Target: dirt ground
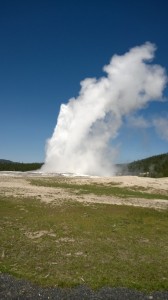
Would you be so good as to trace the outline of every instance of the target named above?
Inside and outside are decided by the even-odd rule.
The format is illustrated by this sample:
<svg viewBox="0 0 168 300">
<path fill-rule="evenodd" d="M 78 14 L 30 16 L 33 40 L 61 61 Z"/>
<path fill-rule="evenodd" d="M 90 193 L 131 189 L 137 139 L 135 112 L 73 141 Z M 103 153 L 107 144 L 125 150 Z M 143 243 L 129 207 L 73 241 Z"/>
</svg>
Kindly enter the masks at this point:
<svg viewBox="0 0 168 300">
<path fill-rule="evenodd" d="M 43 175 L 38 173 L 4 172 L 0 172 L 0 195 L 19 197 L 35 197 L 40 200 L 47 203 L 61 203 L 66 200 L 72 201 L 76 201 L 88 203 L 104 203 L 120 205 L 129 205 L 159 209 L 168 209 L 168 200 L 156 199 L 128 198 L 121 198 L 113 196 L 99 196 L 92 194 L 77 195 L 71 189 L 55 188 L 31 185 L 30 179 L 34 178 L 38 179 L 47 177 Z M 115 184 L 115 186 L 126 187 L 138 188 L 139 191 L 143 191 L 144 187 L 149 192 L 157 194 L 168 195 L 168 178 L 158 178 L 160 179 L 131 176 L 124 176 L 102 177 L 94 177 L 64 176 L 57 176 L 57 179 L 60 178 L 64 180 L 64 182 L 76 184 L 91 184 L 95 183 L 104 185 Z M 53 174 L 46 178 L 50 177 L 54 178 Z"/>
</svg>

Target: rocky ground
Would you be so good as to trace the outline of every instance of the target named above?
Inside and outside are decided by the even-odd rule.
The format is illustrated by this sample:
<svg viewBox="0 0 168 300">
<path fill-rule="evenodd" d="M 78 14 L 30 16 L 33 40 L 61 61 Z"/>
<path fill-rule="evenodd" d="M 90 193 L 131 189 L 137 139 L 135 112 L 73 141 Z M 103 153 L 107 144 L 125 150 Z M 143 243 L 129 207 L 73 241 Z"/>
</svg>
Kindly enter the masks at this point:
<svg viewBox="0 0 168 300">
<path fill-rule="evenodd" d="M 71 289 L 51 288 L 44 288 L 37 286 L 33 285 L 25 280 L 20 280 L 16 279 L 9 275 L 4 274 L 0 274 L 0 299 L 3 300 L 25 300 L 27 299 L 32 300 L 41 299 L 45 300 L 49 299 L 54 300 L 150 300 L 148 299 L 155 300 L 168 300 L 168 292 L 155 292 L 148 294 L 138 291 L 125 288 L 110 288 L 106 287 L 101 289 L 97 291 L 94 291 L 85 286 L 79 286 L 75 288 Z"/>
</svg>

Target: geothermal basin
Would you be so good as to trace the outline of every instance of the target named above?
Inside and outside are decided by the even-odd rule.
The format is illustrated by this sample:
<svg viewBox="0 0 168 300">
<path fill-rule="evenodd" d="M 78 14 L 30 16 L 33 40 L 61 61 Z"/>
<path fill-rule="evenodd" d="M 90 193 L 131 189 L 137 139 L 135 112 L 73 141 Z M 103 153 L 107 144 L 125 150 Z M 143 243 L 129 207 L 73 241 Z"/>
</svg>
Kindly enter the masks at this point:
<svg viewBox="0 0 168 300">
<path fill-rule="evenodd" d="M 158 209 L 168 209 L 168 199 L 166 200 L 168 193 L 168 178 L 153 178 L 133 176 L 122 176 L 102 177 L 80 176 L 73 174 L 59 174 L 51 173 L 49 174 L 37 172 L 0 172 L 0 196 L 4 196 L 23 197 L 27 198 L 32 197 L 46 203 L 60 204 L 66 201 L 75 201 L 82 202 L 87 204 L 92 203 L 104 203 L 114 205 L 128 205 Z M 100 189 L 109 189 L 109 187 L 117 187 L 119 188 L 137 192 L 137 195 L 127 195 L 127 197 L 123 197 L 122 193 L 117 195 L 111 194 L 109 195 L 101 193 L 99 195 L 95 194 L 91 189 L 89 193 L 80 193 L 80 188 L 83 189 L 88 186 L 96 186 Z M 154 195 L 149 200 L 146 194 Z"/>
</svg>

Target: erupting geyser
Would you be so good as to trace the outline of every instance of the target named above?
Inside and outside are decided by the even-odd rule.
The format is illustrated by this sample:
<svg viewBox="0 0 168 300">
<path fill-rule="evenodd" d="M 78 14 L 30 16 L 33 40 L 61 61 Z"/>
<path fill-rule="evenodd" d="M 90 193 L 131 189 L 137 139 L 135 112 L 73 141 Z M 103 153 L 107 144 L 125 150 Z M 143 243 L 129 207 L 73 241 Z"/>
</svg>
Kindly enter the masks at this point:
<svg viewBox="0 0 168 300">
<path fill-rule="evenodd" d="M 62 104 L 55 129 L 53 134 L 47 143 L 46 156 L 45 163 L 42 168 L 42 172 L 71 173 L 106 176 L 113 175 L 115 171 L 113 166 L 115 155 L 115 150 L 111 146 L 111 142 L 116 136 L 123 123 L 123 117 L 128 117 L 136 111 L 143 108 L 151 101 L 156 100 L 160 100 L 167 81 L 166 73 L 162 67 L 158 65 L 152 65 L 151 62 L 154 56 L 155 46 L 149 42 L 141 46 L 133 48 L 127 53 L 121 56 L 114 55 L 108 65 L 103 68 L 107 75 L 99 79 L 93 78 L 87 78 L 81 82 L 81 89 L 78 97 L 70 99 L 66 105 Z"/>
</svg>

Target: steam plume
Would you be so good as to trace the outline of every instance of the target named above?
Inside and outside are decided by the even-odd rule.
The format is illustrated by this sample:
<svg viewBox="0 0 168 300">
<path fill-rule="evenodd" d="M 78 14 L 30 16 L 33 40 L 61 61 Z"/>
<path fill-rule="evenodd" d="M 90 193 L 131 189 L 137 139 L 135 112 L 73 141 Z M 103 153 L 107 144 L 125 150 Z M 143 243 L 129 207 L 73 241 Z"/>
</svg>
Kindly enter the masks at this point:
<svg viewBox="0 0 168 300">
<path fill-rule="evenodd" d="M 149 42 L 141 46 L 133 48 L 127 53 L 121 56 L 114 55 L 109 64 L 104 67 L 104 71 L 108 74 L 100 79 L 92 78 L 87 78 L 81 82 L 81 89 L 78 97 L 70 99 L 66 105 L 62 104 L 55 129 L 52 137 L 48 140 L 46 152 L 46 159 L 42 171 L 47 172 L 66 172 L 104 176 L 113 175 L 115 171 L 113 166 L 115 157 L 115 150 L 111 146 L 111 142 L 117 135 L 119 130 L 123 123 L 123 118 L 129 116 L 145 106 L 151 101 L 161 99 L 163 90 L 165 87 L 167 79 L 164 69 L 158 65 L 152 65 L 151 62 L 154 56 L 155 46 Z"/>
</svg>

